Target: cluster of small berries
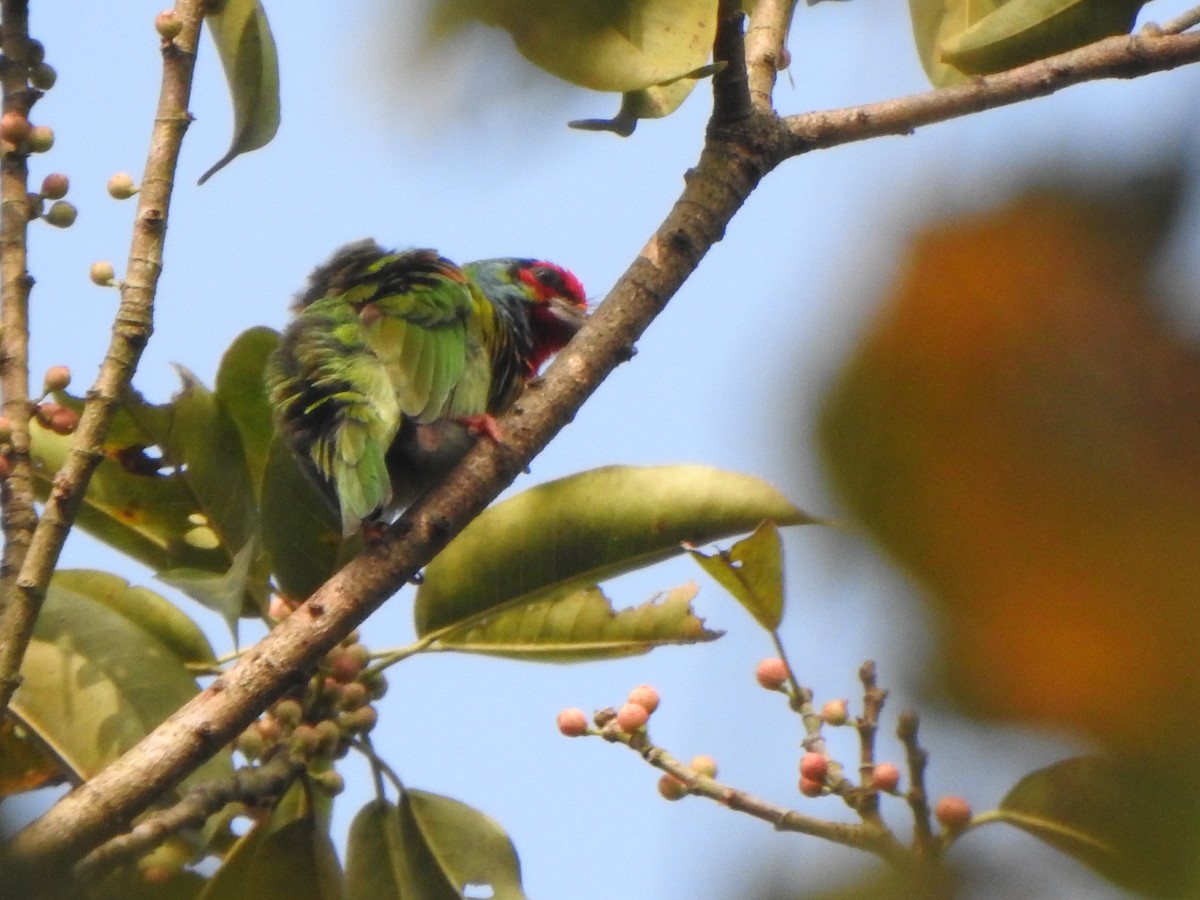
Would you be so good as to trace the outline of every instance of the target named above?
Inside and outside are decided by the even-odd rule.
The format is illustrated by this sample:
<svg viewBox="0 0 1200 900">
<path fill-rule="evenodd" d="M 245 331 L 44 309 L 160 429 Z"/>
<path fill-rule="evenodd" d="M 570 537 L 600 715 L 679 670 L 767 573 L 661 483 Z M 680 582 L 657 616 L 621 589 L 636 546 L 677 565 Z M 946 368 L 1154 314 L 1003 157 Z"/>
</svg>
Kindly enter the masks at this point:
<svg viewBox="0 0 1200 900">
<path fill-rule="evenodd" d="M 304 764 L 310 777 L 334 795 L 344 788 L 342 777 L 333 767 L 334 761 L 345 756 L 354 738 L 369 732 L 377 725 L 378 715 L 372 703 L 384 695 L 388 685 L 382 674 L 366 672 L 371 652 L 359 641 L 357 633 L 353 633 L 328 653 L 301 695 L 295 695 L 279 700 L 237 738 L 233 747 L 251 762 L 267 759 L 280 752 L 286 752 L 296 761 Z"/>
<path fill-rule="evenodd" d="M 57 434 L 66 435 L 73 433 L 78 426 L 79 418 L 75 410 L 59 403 L 44 399 L 52 393 L 66 389 L 71 379 L 71 374 L 67 366 L 57 365 L 49 368 L 44 375 L 43 383 L 42 398 L 32 406 L 33 417 L 41 426 Z M 12 424 L 6 416 L 0 416 L 0 480 L 4 480 L 11 474 L 12 466 L 10 457 L 11 449 Z"/>
</svg>

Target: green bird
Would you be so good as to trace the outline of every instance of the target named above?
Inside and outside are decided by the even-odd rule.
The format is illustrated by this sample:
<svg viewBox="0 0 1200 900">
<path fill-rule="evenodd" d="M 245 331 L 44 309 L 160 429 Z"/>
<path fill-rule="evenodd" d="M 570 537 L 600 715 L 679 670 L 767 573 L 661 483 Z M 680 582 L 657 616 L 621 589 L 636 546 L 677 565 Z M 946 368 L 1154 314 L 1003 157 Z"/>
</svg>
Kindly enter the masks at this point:
<svg viewBox="0 0 1200 900">
<path fill-rule="evenodd" d="M 431 250 L 386 251 L 370 239 L 344 246 L 313 272 L 294 306 L 295 315 L 267 366 L 265 377 L 278 428 L 309 473 L 339 511 L 344 534 L 351 535 L 365 523 L 387 522 L 455 466 L 479 433 L 500 439 L 493 418 L 509 408 L 549 357 L 563 347 L 585 322 L 587 306 L 583 286 L 571 272 L 554 264 L 531 259 L 491 259 L 458 266 Z"/>
</svg>

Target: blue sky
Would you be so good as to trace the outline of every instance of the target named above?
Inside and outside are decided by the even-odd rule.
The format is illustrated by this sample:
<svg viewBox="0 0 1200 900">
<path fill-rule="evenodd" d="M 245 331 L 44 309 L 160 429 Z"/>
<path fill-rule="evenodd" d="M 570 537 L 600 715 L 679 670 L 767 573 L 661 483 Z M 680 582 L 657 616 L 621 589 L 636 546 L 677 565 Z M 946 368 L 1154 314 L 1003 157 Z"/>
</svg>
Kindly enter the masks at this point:
<svg viewBox="0 0 1200 900">
<path fill-rule="evenodd" d="M 172 364 L 184 365 L 210 384 L 223 349 L 246 327 L 284 324 L 290 299 L 312 267 L 343 242 L 368 235 L 393 246 L 429 245 L 458 260 L 504 255 L 538 256 L 568 265 L 599 298 L 633 258 L 674 200 L 700 146 L 709 101 L 703 84 L 674 117 L 643 123 L 631 139 L 569 131 L 566 120 L 613 114 L 618 98 L 563 87 L 507 52 L 503 34 L 491 35 L 496 56 L 461 49 L 420 65 L 408 65 L 394 2 L 319 3 L 266 2 L 282 61 L 283 125 L 271 146 L 236 161 L 200 189 L 194 181 L 227 148 L 231 115 L 216 55 L 204 42 L 171 218 L 154 330 L 135 385 L 156 400 L 178 387 Z M 933 214 L 987 201 L 1048 155 L 1082 171 L 1127 167 L 1190 138 L 1200 72 L 1078 87 L 1045 100 L 791 161 L 769 177 L 640 344 L 635 361 L 620 367 L 517 487 L 602 464 L 700 462 L 758 475 L 816 513 L 836 513 L 810 440 L 808 420 L 827 380 L 886 285 L 908 229 Z M 522 856 L 527 893 L 534 897 L 714 898 L 740 896 L 756 870 L 776 865 L 797 885 L 826 885 L 861 861 L 859 855 L 786 834 L 694 798 L 668 805 L 654 793 L 655 773 L 632 754 L 597 740 L 567 741 L 553 727 L 559 708 L 617 706 L 631 687 L 649 681 L 664 695 L 650 734 L 677 756 L 712 753 L 729 783 L 814 814 L 842 815 L 835 800 L 802 801 L 795 789 L 800 723 L 753 681 L 754 665 L 771 650 L 766 636 L 696 568 L 683 561 L 619 580 L 610 594 L 628 606 L 687 579 L 700 581 L 699 611 L 727 637 L 705 647 L 662 650 L 640 659 L 577 667 L 547 667 L 453 656 L 413 659 L 394 669 L 375 742 L 411 786 L 447 794 L 485 810 L 507 827 Z M 117 295 L 89 283 L 88 267 L 101 258 L 123 270 L 134 204 L 110 200 L 103 186 L 114 171 L 141 173 L 160 75 L 152 3 L 34 5 L 33 26 L 60 78 L 32 118 L 56 130 L 54 150 L 31 161 L 33 183 L 52 170 L 69 174 L 80 220 L 70 230 L 32 229 L 34 380 L 52 363 L 71 366 L 78 391 L 91 382 L 104 350 Z M 802 677 L 822 699 L 856 695 L 857 664 L 875 657 L 893 694 L 892 711 L 920 703 L 921 668 L 932 641 L 913 591 L 852 533 L 809 528 L 789 533 L 786 643 Z M 860 103 L 925 90 L 904 6 L 860 0 L 797 9 L 790 68 L 780 79 L 776 104 L 787 113 Z M 1021 772 L 1064 755 L 1067 745 L 1052 738 L 976 727 L 933 713 L 927 728 L 933 793 L 964 793 L 978 810 L 992 806 Z M 1103 897 L 1105 888 L 1026 839 L 989 829 L 963 842 L 962 859 L 987 860 L 977 896 L 1016 896 L 987 884 L 986 874 L 1017 858 L 1043 895 Z M 171 594 L 144 570 L 77 535 L 66 547 L 65 564 L 108 569 Z M 364 638 L 376 649 L 404 643 L 411 633 L 410 597 L 401 593 L 366 625 Z M 370 789 L 359 765 L 335 817 L 341 832 Z M 1161 0 L 1150 9 L 1160 21 L 1190 6 L 1187 0 Z M 228 641 L 215 617 L 206 618 L 215 642 Z M 898 749 L 885 739 L 880 757 L 896 758 Z M 1065 879 L 1049 893 L 1044 878 Z"/>
</svg>

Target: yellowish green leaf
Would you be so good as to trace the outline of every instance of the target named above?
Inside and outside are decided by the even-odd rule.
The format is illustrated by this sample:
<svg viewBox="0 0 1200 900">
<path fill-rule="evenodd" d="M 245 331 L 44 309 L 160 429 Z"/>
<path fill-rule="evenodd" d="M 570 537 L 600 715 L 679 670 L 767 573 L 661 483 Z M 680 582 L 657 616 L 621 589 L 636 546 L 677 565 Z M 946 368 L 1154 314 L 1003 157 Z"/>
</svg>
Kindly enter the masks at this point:
<svg viewBox="0 0 1200 900">
<path fill-rule="evenodd" d="M 668 83 L 702 67 L 709 58 L 715 33 L 717 3 L 713 0 L 596 0 L 586 3 L 548 3 L 543 0 L 438 0 L 433 17 L 433 33 L 444 38 L 472 20 L 506 29 L 525 58 L 559 78 L 594 90 L 628 92 Z"/>
<path fill-rule="evenodd" d="M 317 790 L 302 777 L 294 783 L 269 816 L 236 842 L 221 866 L 200 895 L 199 900 L 255 900 L 286 895 L 289 900 L 342 900 L 346 895 L 343 890 L 341 870 L 324 815 L 317 812 L 313 795 Z"/>
<path fill-rule="evenodd" d="M 704 543 L 752 530 L 766 518 L 781 524 L 807 524 L 815 521 L 771 486 L 752 477 L 704 466 L 681 465 L 652 467 L 604 467 L 541 485 L 486 510 L 431 562 L 418 589 L 414 613 L 418 633 L 424 635 L 509 605 L 514 607 L 564 596 L 609 578 L 680 554 L 682 542 Z"/>
<path fill-rule="evenodd" d="M 695 615 L 690 603 L 697 593 L 697 585 L 689 583 L 639 606 L 617 611 L 597 586 L 559 598 L 549 598 L 533 603 L 512 607 L 442 635 L 434 648 L 494 655 L 532 661 L 555 662 L 573 662 L 615 658 L 645 653 L 659 646 L 704 642 L 716 639 L 721 634 L 705 628 L 703 620 Z"/>
<path fill-rule="evenodd" d="M 1145 0 L 1008 0 L 995 10 L 956 34 L 948 35 L 941 43 L 941 59 L 965 73 L 984 74 L 1001 71 L 1083 46 L 1106 37 L 1129 32 Z"/>
<path fill-rule="evenodd" d="M 693 549 L 689 551 L 698 564 L 741 603 L 764 629 L 774 632 L 782 620 L 784 600 L 782 542 L 778 531 L 772 523 L 764 522 L 748 537 L 734 544 L 731 549 L 709 556 Z"/>
<path fill-rule="evenodd" d="M 21 670 L 24 681 L 12 700 L 11 712 L 66 769 L 82 780 L 90 777 L 138 741 L 199 691 L 187 663 L 213 660 L 211 649 L 195 625 L 165 599 L 104 572 L 66 571 L 54 575 Z M 213 776 L 229 771 L 228 753 L 221 753 L 200 771 Z"/>
<path fill-rule="evenodd" d="M 996 810 L 981 817 L 981 822 L 1002 821 L 1025 831 L 1088 866 L 1119 886 L 1151 896 L 1195 896 L 1183 887 L 1195 877 L 1194 852 L 1186 834 L 1195 830 L 1195 798 L 1186 778 L 1180 781 L 1140 763 L 1093 756 L 1069 758 L 1027 775 L 1010 790 Z"/>
<path fill-rule="evenodd" d="M 581 130 L 596 131 L 609 131 L 624 137 L 632 135 L 639 119 L 664 117 L 675 111 L 691 93 L 699 79 L 692 77 L 684 77 L 662 85 L 653 85 L 639 90 L 624 92 L 618 114 L 612 119 L 592 119 L 571 121 L 568 126 Z"/>
<path fill-rule="evenodd" d="M 267 396 L 263 371 L 267 359 L 278 343 L 279 333 L 266 327 L 256 327 L 243 332 L 224 353 L 216 376 L 215 391 L 218 399 L 233 420 L 240 434 L 248 471 L 255 495 L 259 494 L 269 449 L 275 430 L 272 412 Z"/>
<path fill-rule="evenodd" d="M 1003 5 L 1007 0 L 909 0 L 910 13 L 917 52 L 930 82 L 937 88 L 966 81 L 968 76 L 942 60 L 942 47 L 946 41 L 961 33 Z"/>
<path fill-rule="evenodd" d="M 234 135 L 228 152 L 199 179 L 200 185 L 239 155 L 265 146 L 276 134 L 280 121 L 279 75 L 276 47 L 263 8 L 259 0 L 224 0 L 218 11 L 207 16 L 206 23 L 216 45 L 226 76 L 234 108 Z"/>
</svg>

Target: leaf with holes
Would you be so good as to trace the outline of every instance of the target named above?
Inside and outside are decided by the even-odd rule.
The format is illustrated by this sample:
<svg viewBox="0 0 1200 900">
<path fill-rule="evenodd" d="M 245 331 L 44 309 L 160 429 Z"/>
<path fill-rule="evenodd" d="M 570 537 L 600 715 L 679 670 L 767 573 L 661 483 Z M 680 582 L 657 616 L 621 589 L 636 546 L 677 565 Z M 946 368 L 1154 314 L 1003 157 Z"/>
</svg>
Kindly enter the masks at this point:
<svg viewBox="0 0 1200 900">
<path fill-rule="evenodd" d="M 454 629 L 441 636 L 433 646 L 438 649 L 494 655 L 530 661 L 555 662 L 578 662 L 640 655 L 660 646 L 708 642 L 722 634 L 705 628 L 704 621 L 695 614 L 690 604 L 698 589 L 691 582 L 639 606 L 617 611 L 597 586 L 559 598 L 553 597 L 514 607 Z"/>
<path fill-rule="evenodd" d="M 766 518 L 781 524 L 808 524 L 816 521 L 762 480 L 705 466 L 678 465 L 651 467 L 604 467 L 540 485 L 484 511 L 428 565 L 417 593 L 414 613 L 418 633 L 423 635 L 472 620 L 481 614 L 566 596 L 614 576 L 641 568 L 682 553 L 682 542 L 704 543 L 752 530 Z"/>
<path fill-rule="evenodd" d="M 730 550 L 708 556 L 694 549 L 688 551 L 702 568 L 737 599 L 764 629 L 774 632 L 782 620 L 784 602 L 782 544 L 780 534 L 772 523 L 764 522 L 748 537 L 734 544 Z"/>
</svg>

